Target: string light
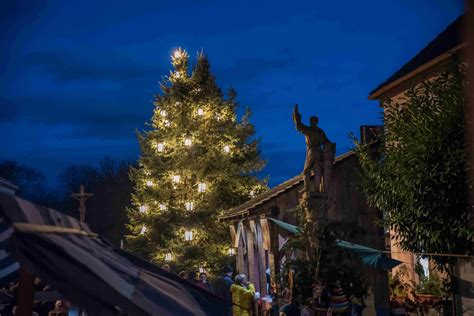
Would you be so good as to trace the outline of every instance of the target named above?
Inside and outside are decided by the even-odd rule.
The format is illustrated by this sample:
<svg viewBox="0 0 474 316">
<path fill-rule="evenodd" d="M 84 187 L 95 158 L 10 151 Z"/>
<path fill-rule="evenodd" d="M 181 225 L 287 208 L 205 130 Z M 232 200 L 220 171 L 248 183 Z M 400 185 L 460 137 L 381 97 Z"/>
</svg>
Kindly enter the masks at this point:
<svg viewBox="0 0 474 316">
<path fill-rule="evenodd" d="M 230 151 L 230 146 L 226 145 L 225 145 L 223 149 L 225 153 L 229 153 Z"/>
<path fill-rule="evenodd" d="M 141 235 L 144 235 L 147 230 L 147 227 L 144 225 L 143 225 L 140 232 Z"/>
<path fill-rule="evenodd" d="M 185 231 L 185 241 L 192 241 L 193 239 L 193 232 L 191 231 Z"/>
<path fill-rule="evenodd" d="M 160 210 L 163 211 L 167 210 L 167 206 L 164 204 L 160 204 L 159 207 Z"/>
<path fill-rule="evenodd" d="M 198 184 L 198 192 L 202 192 L 201 193 L 206 191 L 207 187 L 206 183 L 201 183 L 203 182 L 199 183 Z"/>
<path fill-rule="evenodd" d="M 158 143 L 157 146 L 157 151 L 159 152 L 163 152 L 164 150 L 164 143 Z"/>
<path fill-rule="evenodd" d="M 165 261 L 171 261 L 172 259 L 172 254 L 173 253 L 169 252 L 165 254 Z"/>
<path fill-rule="evenodd" d="M 190 145 L 191 147 L 192 143 L 191 139 L 187 138 L 184 140 L 184 145 L 189 147 Z"/>
<path fill-rule="evenodd" d="M 186 210 L 188 211 L 192 211 L 194 207 L 194 206 L 193 202 L 186 202 L 185 205 Z"/>
<path fill-rule="evenodd" d="M 251 190 L 249 194 L 251 198 L 252 196 L 252 198 L 255 197 L 255 191 L 253 190 Z"/>
<path fill-rule="evenodd" d="M 160 113 L 160 114 L 162 117 L 166 117 L 167 116 L 167 112 L 165 110 L 161 110 Z"/>
<path fill-rule="evenodd" d="M 148 206 L 146 205 L 140 205 L 139 208 L 139 212 L 142 213 L 146 213 L 148 210 Z"/>
<path fill-rule="evenodd" d="M 198 108 L 197 113 L 197 114 L 201 116 L 204 115 L 204 110 L 202 108 Z"/>
<path fill-rule="evenodd" d="M 180 101 L 176 101 L 175 104 L 177 106 L 181 105 L 181 102 Z"/>
<path fill-rule="evenodd" d="M 164 120 L 164 126 L 166 127 L 170 127 L 171 125 L 171 124 L 169 120 Z"/>
<path fill-rule="evenodd" d="M 150 180 L 147 180 L 146 182 L 146 186 L 151 187 L 154 185 L 154 182 Z"/>
<path fill-rule="evenodd" d="M 172 181 L 176 183 L 179 183 L 180 181 L 180 176 L 178 175 L 173 175 L 172 177 Z"/>
<path fill-rule="evenodd" d="M 229 256 L 233 256 L 237 253 L 236 252 L 235 248 L 232 247 L 228 249 L 228 252 Z"/>
<path fill-rule="evenodd" d="M 205 273 L 205 269 L 201 267 L 198 268 L 199 272 L 200 273 Z"/>
</svg>

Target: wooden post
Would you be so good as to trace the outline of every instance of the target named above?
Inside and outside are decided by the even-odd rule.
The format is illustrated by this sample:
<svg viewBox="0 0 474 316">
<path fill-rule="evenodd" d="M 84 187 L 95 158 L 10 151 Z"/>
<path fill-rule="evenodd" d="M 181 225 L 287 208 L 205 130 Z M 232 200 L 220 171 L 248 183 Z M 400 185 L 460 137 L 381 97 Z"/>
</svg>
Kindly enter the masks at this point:
<svg viewBox="0 0 474 316">
<path fill-rule="evenodd" d="M 255 285 L 256 291 L 260 290 L 259 274 L 258 267 L 258 255 L 255 250 L 255 224 L 253 220 L 249 220 L 249 224 L 250 228 L 247 232 L 247 248 L 248 254 L 247 252 L 249 267 L 249 272 L 247 278 L 249 281 Z"/>
<path fill-rule="evenodd" d="M 20 268 L 19 284 L 17 301 L 17 305 L 16 316 L 31 316 L 33 312 L 34 285 L 34 277 L 28 271 L 23 268 Z"/>
</svg>

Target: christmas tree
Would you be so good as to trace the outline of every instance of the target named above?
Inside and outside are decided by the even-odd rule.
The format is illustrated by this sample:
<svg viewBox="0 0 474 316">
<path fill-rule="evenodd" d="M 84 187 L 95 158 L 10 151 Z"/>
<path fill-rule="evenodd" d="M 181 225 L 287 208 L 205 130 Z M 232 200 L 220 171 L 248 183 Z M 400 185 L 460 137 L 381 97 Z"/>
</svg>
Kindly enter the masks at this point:
<svg viewBox="0 0 474 316">
<path fill-rule="evenodd" d="M 226 224 L 219 221 L 218 216 L 227 210 L 242 203 L 267 188 L 264 182 L 254 175 L 265 166 L 258 149 L 258 140 L 254 138 L 254 127 L 249 121 L 250 113 L 248 109 L 239 121 L 236 114 L 237 104 L 235 91 L 231 89 L 225 97 L 216 83 L 209 61 L 203 53 L 198 54 L 196 64 L 190 73 L 188 65 L 188 53 L 178 48 L 171 57 L 173 69 L 161 84 L 162 93 L 155 97 L 154 112 L 150 125 L 151 129 L 138 134 L 141 151 L 138 168 L 131 171 L 131 178 L 135 185 L 135 190 L 132 198 L 134 207 L 129 210 L 129 234 L 126 248 L 158 264 L 169 262 L 175 270 L 202 268 L 211 273 L 220 270 L 222 265 L 230 262 L 232 251 L 228 228 Z"/>
</svg>

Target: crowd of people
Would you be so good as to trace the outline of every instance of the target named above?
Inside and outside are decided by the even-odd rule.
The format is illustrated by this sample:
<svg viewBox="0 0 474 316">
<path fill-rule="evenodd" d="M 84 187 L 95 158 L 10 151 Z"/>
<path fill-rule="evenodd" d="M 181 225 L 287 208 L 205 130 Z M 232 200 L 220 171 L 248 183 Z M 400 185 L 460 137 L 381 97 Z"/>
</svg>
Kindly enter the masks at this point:
<svg viewBox="0 0 474 316">
<path fill-rule="evenodd" d="M 36 300 L 34 304 L 33 316 L 67 316 L 71 307 L 67 301 L 63 300 L 50 301 L 46 300 Z M 4 288 L 0 289 L 0 315 L 4 316 L 13 316 L 17 314 L 18 307 L 16 304 L 16 298 L 18 294 L 19 284 L 17 281 Z M 41 293 L 48 294 L 48 292 L 53 293 L 52 288 L 48 285 L 45 284 L 37 277 L 34 282 L 34 289 L 35 293 Z"/>
<path fill-rule="evenodd" d="M 212 284 L 208 279 L 206 272 L 200 272 L 198 277 L 196 271 L 181 271 L 178 276 L 222 298 L 229 305 L 229 309 L 226 315 L 241 316 L 248 316 L 253 315 L 252 311 L 253 309 L 252 305 L 257 294 L 254 285 L 248 281 L 244 274 L 236 274 L 233 281 L 234 270 L 229 266 L 225 266 L 222 271 L 222 273 Z M 170 268 L 167 264 L 162 267 L 170 273 Z"/>
<path fill-rule="evenodd" d="M 345 294 L 339 281 L 333 282 L 329 287 L 323 280 L 319 280 L 313 287 L 313 297 L 308 299 L 304 302 L 299 302 L 296 297 L 292 296 L 290 289 L 286 288 L 279 291 L 272 289 L 272 308 L 266 311 L 265 315 L 274 316 L 316 316 L 343 315 L 360 316 L 365 305 L 362 296 L 355 293 L 349 296 Z M 229 304 L 229 309 L 227 315 L 240 316 L 249 316 L 254 315 L 255 309 L 255 304 L 258 302 L 259 294 L 252 283 L 248 281 L 245 274 L 235 273 L 230 266 L 224 266 L 222 273 L 213 283 L 209 282 L 206 272 L 200 272 L 198 278 L 196 272 L 190 271 L 189 272 L 183 271 L 177 274 L 182 278 L 220 297 Z M 169 266 L 165 265 L 163 268 L 169 271 Z"/>
</svg>

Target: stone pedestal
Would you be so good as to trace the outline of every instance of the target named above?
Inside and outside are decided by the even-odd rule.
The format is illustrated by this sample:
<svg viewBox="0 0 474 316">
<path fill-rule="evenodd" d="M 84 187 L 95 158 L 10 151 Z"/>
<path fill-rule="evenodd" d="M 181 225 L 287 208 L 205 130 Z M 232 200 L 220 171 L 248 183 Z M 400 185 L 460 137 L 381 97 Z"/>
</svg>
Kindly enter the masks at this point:
<svg viewBox="0 0 474 316">
<path fill-rule="evenodd" d="M 300 204 L 304 212 L 305 220 L 305 228 L 307 240 L 309 247 L 307 250 L 308 257 L 313 261 L 318 261 L 319 251 L 319 242 L 318 237 L 319 227 L 322 222 L 326 221 L 328 208 L 328 196 L 326 192 L 305 192 L 300 200 Z M 318 272 L 314 273 L 318 275 Z"/>
<path fill-rule="evenodd" d="M 327 192 L 311 192 L 307 195 L 306 191 L 300 201 L 300 204 L 304 210 L 305 216 L 307 223 L 324 220 L 326 220 L 328 216 L 328 202 L 329 200 Z"/>
</svg>

